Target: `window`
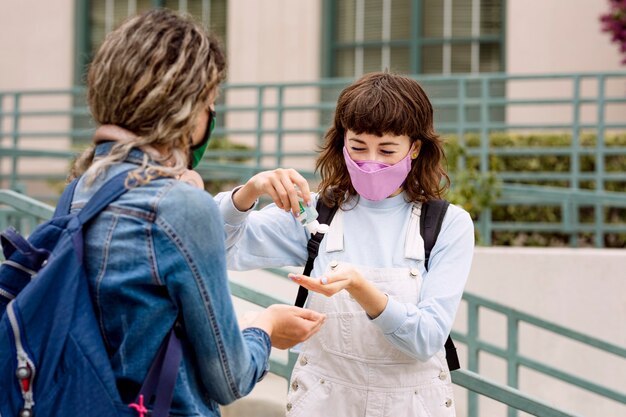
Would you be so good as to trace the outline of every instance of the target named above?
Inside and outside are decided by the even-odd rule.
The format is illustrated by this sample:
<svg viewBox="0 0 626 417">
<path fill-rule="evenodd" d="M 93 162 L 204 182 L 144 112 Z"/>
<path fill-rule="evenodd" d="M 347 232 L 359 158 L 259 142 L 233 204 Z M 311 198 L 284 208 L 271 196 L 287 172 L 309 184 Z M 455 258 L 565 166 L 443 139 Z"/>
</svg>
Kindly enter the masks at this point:
<svg viewBox="0 0 626 417">
<path fill-rule="evenodd" d="M 388 69 L 395 72 L 415 74 L 440 74 L 494 72 L 503 71 L 503 0 L 329 0 L 327 5 L 331 19 L 329 42 L 326 59 L 330 61 L 325 76 L 332 77 L 357 77 L 367 72 Z"/>
<path fill-rule="evenodd" d="M 74 75 L 75 84 L 80 85 L 84 84 L 87 66 L 99 46 L 107 34 L 128 17 L 156 7 L 163 7 L 188 13 L 201 22 L 221 39 L 225 48 L 227 31 L 226 25 L 227 19 L 227 0 L 77 0 L 76 5 L 76 51 Z M 90 116 L 78 116 L 73 117 L 73 126 L 75 130 L 84 131 L 84 134 L 74 136 L 73 140 L 75 144 L 81 145 L 90 142 L 91 134 L 89 129 L 93 127 Z M 86 107 L 84 94 L 80 93 L 74 97 L 74 107 Z M 223 118 L 218 118 L 217 123 L 221 127 L 223 122 Z M 218 99 L 218 104 L 222 103 L 224 99 L 221 95 Z"/>
<path fill-rule="evenodd" d="M 385 70 L 408 74 L 434 74 L 449 75 L 461 73 L 503 72 L 504 66 L 504 0 L 326 0 L 325 4 L 323 76 L 356 78 L 367 72 Z M 456 107 L 437 103 L 437 99 L 447 99 L 448 103 L 464 94 L 466 98 L 480 97 L 483 93 L 478 81 L 469 80 L 463 93 L 455 81 L 437 81 L 425 81 L 421 83 L 433 100 L 436 122 L 441 130 L 453 130 L 456 122 L 461 119 Z M 464 118 L 466 122 L 480 122 L 480 105 L 466 105 Z M 504 121 L 505 110 L 502 105 L 490 105 L 489 110 L 490 121 Z M 494 81 L 488 87 L 490 97 L 502 97 L 505 92 L 504 81 Z M 339 91 L 328 89 L 322 92 L 323 99 L 330 102 L 336 99 Z M 322 114 L 323 121 L 329 121 L 332 115 Z"/>
<path fill-rule="evenodd" d="M 103 40 L 105 35 L 117 26 L 128 17 L 155 7 L 163 7 L 188 13 L 192 15 L 215 33 L 225 42 L 226 32 L 226 0 L 163 0 L 159 1 L 149 0 L 92 0 L 90 13 L 91 29 L 91 51 L 95 50 Z"/>
<path fill-rule="evenodd" d="M 163 7 L 188 13 L 200 21 L 223 41 L 226 46 L 227 0 L 90 0 L 80 0 L 83 4 L 78 6 L 76 10 L 83 10 L 83 21 L 78 27 L 85 33 L 77 33 L 77 60 L 79 64 L 77 72 L 85 68 L 90 59 L 106 35 L 129 16 L 157 7 Z M 76 73 L 76 79 L 78 83 L 82 82 L 84 74 Z"/>
</svg>

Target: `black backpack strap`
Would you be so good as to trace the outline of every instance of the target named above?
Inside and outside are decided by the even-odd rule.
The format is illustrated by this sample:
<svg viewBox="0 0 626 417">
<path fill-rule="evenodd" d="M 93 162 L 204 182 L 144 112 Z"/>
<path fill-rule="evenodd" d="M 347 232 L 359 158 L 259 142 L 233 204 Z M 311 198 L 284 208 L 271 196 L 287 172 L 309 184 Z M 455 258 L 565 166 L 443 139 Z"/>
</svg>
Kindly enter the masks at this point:
<svg viewBox="0 0 626 417">
<path fill-rule="evenodd" d="M 420 223 L 420 232 L 424 241 L 425 257 L 425 269 L 428 270 L 431 251 L 435 244 L 442 225 L 445 214 L 449 205 L 449 202 L 442 200 L 431 200 L 422 204 Z"/>
<path fill-rule="evenodd" d="M 307 247 L 308 257 L 303 274 L 304 275 L 310 276 L 314 265 L 314 261 L 318 254 L 320 244 L 324 236 L 322 233 L 317 233 L 309 239 Z M 327 206 L 318 198 L 316 209 L 318 213 L 318 223 L 330 225 L 331 222 L 338 208 L 338 206 L 331 208 Z M 305 287 L 300 286 L 296 297 L 295 306 L 303 307 L 307 297 L 308 297 L 308 291 Z"/>
<path fill-rule="evenodd" d="M 425 269 L 428 270 L 431 251 L 435 244 L 442 225 L 445 214 L 450 203 L 444 200 L 431 200 L 422 204 L 422 208 L 420 222 L 420 232 L 424 241 L 425 257 Z M 453 340 L 449 335 L 444 345 L 446 352 L 446 358 L 450 372 L 460 368 L 460 363 Z"/>
</svg>

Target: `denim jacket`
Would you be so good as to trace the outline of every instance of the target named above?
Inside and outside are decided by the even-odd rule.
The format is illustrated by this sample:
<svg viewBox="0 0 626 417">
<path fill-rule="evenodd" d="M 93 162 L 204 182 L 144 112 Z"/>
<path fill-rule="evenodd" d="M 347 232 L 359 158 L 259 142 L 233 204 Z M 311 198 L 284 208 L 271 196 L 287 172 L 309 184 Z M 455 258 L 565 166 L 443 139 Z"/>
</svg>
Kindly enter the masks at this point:
<svg viewBox="0 0 626 417">
<path fill-rule="evenodd" d="M 170 413 L 177 416 L 220 416 L 218 404 L 227 404 L 247 394 L 266 373 L 271 346 L 268 334 L 257 328 L 239 330 L 227 282 L 223 223 L 218 208 L 209 194 L 180 181 L 164 177 L 129 190 L 90 223 L 85 233 L 85 266 L 97 315 L 122 399 L 127 403 L 133 402 L 160 344 L 179 316 L 184 328 L 183 354 Z M 133 149 L 125 162 L 110 167 L 91 187 L 84 187 L 82 179 L 76 188 L 71 210 L 79 210 L 103 183 L 118 173 L 141 164 L 144 153 Z M 96 147 L 96 156 L 108 153 L 111 147 L 109 142 Z"/>
</svg>

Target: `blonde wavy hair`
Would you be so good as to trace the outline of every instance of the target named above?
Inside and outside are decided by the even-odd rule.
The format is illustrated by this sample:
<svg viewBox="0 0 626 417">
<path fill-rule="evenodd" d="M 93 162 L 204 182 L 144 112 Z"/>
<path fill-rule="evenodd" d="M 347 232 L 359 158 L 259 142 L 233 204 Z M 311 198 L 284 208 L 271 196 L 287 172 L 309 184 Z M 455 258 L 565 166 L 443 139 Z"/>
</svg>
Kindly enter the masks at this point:
<svg viewBox="0 0 626 417">
<path fill-rule="evenodd" d="M 126 159 L 132 148 L 140 148 L 150 153 L 150 157 L 146 154 L 141 167 L 131 173 L 129 177 L 139 183 L 144 183 L 157 176 L 176 176 L 184 172 L 187 167 L 192 136 L 198 116 L 208 108 L 210 99 L 215 96 L 219 85 L 225 78 L 226 63 L 224 54 L 216 38 L 209 34 L 190 17 L 165 9 L 155 9 L 129 19 L 118 28 L 107 35 L 95 56 L 88 71 L 87 96 L 92 116 L 98 125 L 110 124 L 119 126 L 135 134 L 136 138 L 130 141 L 115 142 L 108 156 L 94 159 L 95 143 L 78 157 L 70 173 L 70 179 L 85 174 L 86 184 L 90 185 L 112 165 Z"/>
</svg>

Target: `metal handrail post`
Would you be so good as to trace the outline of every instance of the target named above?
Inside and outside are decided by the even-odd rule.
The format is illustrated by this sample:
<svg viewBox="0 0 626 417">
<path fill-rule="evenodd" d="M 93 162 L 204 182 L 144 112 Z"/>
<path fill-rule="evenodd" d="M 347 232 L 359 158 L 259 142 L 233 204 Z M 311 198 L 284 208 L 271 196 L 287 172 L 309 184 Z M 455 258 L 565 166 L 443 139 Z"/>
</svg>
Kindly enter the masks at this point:
<svg viewBox="0 0 626 417">
<path fill-rule="evenodd" d="M 479 348 L 476 342 L 479 337 L 479 305 L 472 299 L 467 300 L 468 328 L 467 340 L 468 358 L 468 369 L 473 372 L 479 373 Z M 472 391 L 468 391 L 468 417 L 479 417 L 479 412 L 478 395 Z"/>
<path fill-rule="evenodd" d="M 597 76 L 598 86 L 597 120 L 598 126 L 596 141 L 596 182 L 595 186 L 596 192 L 602 192 L 605 190 L 604 179 L 604 168 L 605 148 L 604 144 L 605 124 L 605 76 L 601 74 Z M 595 219 L 595 246 L 599 248 L 603 246 L 604 240 L 604 214 L 602 205 L 596 202 L 594 205 Z"/>
<path fill-rule="evenodd" d="M 276 147 L 276 151 L 277 155 L 276 160 L 276 166 L 282 166 L 283 160 L 283 125 L 284 101 L 284 86 L 279 86 L 277 89 L 277 106 Z"/>
<path fill-rule="evenodd" d="M 465 113 L 466 111 L 465 106 L 465 102 L 467 90 L 466 78 L 460 78 L 458 81 L 458 89 L 459 95 L 457 111 L 458 113 L 457 119 L 458 118 L 457 130 L 458 142 L 460 148 L 464 150 L 465 144 L 465 120 L 466 122 Z M 466 156 L 464 153 L 460 153 L 458 161 L 458 167 L 459 171 L 466 169 Z"/>
<path fill-rule="evenodd" d="M 512 311 L 511 313 L 507 315 L 507 353 L 508 357 L 507 362 L 507 385 L 513 388 L 519 388 L 519 365 L 518 361 L 519 337 L 519 322 Z M 517 417 L 518 414 L 516 409 L 512 407 L 508 407 L 508 417 Z"/>
<path fill-rule="evenodd" d="M 20 105 L 21 93 L 17 92 L 13 94 L 14 111 L 12 127 L 12 146 L 15 151 L 19 148 L 19 128 L 20 114 L 19 109 Z M 12 163 L 11 170 L 10 188 L 14 190 L 18 189 L 17 181 L 18 171 L 18 166 L 19 156 L 15 155 L 11 158 Z"/>
<path fill-rule="evenodd" d="M 260 167 L 262 162 L 262 158 L 263 126 L 263 120 L 264 110 L 263 106 L 264 98 L 265 86 L 258 86 L 257 91 L 257 116 L 256 139 L 256 168 Z"/>
<path fill-rule="evenodd" d="M 482 99 L 480 107 L 481 120 L 480 139 L 480 147 L 481 151 L 480 160 L 480 168 L 481 174 L 486 175 L 489 171 L 489 153 L 490 143 L 489 132 L 491 131 L 490 122 L 490 108 L 488 103 L 490 94 L 489 91 L 489 80 L 486 76 L 481 79 L 481 97 Z M 490 208 L 484 208 L 479 217 L 482 243 L 486 245 L 491 245 L 492 241 L 491 232 L 492 216 L 492 212 Z"/>
<path fill-rule="evenodd" d="M 570 165 L 571 180 L 569 185 L 572 190 L 577 191 L 580 185 L 579 181 L 580 161 L 580 157 L 579 153 L 580 147 L 580 109 L 581 105 L 580 100 L 581 79 L 580 75 L 576 75 L 573 79 L 573 120 L 571 146 Z M 579 211 L 577 203 L 573 203 L 571 215 L 572 229 L 569 238 L 569 247 L 575 247 L 577 238 L 576 228 L 579 222 Z"/>
</svg>

